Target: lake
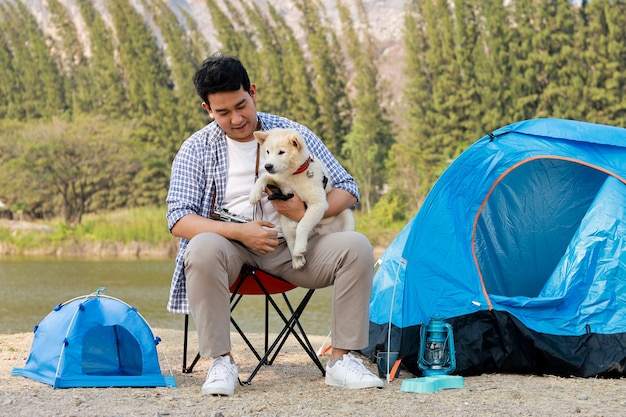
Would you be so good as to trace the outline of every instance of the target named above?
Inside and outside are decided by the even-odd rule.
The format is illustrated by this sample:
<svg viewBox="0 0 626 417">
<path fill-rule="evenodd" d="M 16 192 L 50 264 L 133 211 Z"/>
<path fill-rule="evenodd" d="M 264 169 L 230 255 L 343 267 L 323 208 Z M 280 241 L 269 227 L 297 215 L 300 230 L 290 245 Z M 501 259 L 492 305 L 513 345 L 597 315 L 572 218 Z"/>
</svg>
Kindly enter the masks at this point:
<svg viewBox="0 0 626 417">
<path fill-rule="evenodd" d="M 93 293 L 101 287 L 107 288 L 102 294 L 117 298 L 135 307 L 152 328 L 183 329 L 184 315 L 170 314 L 166 308 L 174 262 L 169 260 L 91 260 L 24 257 L 0 258 L 0 333 L 30 332 L 55 306 L 77 297 Z M 330 316 L 332 287 L 316 291 L 307 308 L 301 321 L 306 332 L 311 335 L 328 335 L 331 325 Z M 263 332 L 264 301 L 262 296 L 249 296 L 244 298 L 235 311 L 235 317 L 246 332 Z M 292 300 L 299 301 L 305 293 L 305 289 L 295 289 L 289 293 Z M 273 314 L 270 319 L 272 330 L 279 331 L 280 319 Z"/>
</svg>

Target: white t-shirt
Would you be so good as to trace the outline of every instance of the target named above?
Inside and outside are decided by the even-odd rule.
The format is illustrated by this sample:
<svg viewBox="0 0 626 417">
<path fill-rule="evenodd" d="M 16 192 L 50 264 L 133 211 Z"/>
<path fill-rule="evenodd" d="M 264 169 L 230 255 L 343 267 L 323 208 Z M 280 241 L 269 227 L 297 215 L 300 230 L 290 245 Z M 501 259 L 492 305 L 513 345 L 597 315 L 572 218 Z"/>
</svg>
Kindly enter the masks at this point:
<svg viewBox="0 0 626 417">
<path fill-rule="evenodd" d="M 240 215 L 256 220 L 263 219 L 271 222 L 276 225 L 276 230 L 280 233 L 279 215 L 273 208 L 266 196 L 259 203 L 254 206 L 249 203 L 249 194 L 255 181 L 255 171 L 258 148 L 258 142 L 255 140 L 247 142 L 240 142 L 227 138 L 228 155 L 229 159 L 228 170 L 228 181 L 226 189 L 223 207 L 233 214 Z M 265 174 L 264 161 L 263 155 L 260 155 L 259 164 L 259 176 Z M 259 208 L 262 204 L 262 210 Z"/>
</svg>

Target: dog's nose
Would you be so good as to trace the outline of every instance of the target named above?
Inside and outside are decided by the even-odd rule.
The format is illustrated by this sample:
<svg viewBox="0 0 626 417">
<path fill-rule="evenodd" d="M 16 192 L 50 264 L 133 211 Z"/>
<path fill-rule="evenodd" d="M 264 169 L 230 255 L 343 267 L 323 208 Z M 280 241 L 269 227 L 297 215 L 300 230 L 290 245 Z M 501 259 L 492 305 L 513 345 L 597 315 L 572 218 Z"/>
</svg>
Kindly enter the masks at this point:
<svg viewBox="0 0 626 417">
<path fill-rule="evenodd" d="M 271 173 L 273 170 L 273 164 L 268 163 L 264 165 L 264 166 L 266 170 L 267 171 Z"/>
</svg>

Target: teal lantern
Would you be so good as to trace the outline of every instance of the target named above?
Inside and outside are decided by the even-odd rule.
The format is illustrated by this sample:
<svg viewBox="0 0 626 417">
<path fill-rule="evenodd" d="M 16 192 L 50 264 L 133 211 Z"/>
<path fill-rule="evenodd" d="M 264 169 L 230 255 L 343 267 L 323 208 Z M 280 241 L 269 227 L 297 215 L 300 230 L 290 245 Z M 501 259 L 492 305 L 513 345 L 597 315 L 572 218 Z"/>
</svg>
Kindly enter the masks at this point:
<svg viewBox="0 0 626 417">
<path fill-rule="evenodd" d="M 452 326 L 444 321 L 440 316 L 436 315 L 430 319 L 427 325 L 422 325 L 420 333 L 420 352 L 418 362 L 418 366 L 423 372 L 424 376 L 445 375 L 452 373 L 456 367 L 455 353 Z"/>
</svg>

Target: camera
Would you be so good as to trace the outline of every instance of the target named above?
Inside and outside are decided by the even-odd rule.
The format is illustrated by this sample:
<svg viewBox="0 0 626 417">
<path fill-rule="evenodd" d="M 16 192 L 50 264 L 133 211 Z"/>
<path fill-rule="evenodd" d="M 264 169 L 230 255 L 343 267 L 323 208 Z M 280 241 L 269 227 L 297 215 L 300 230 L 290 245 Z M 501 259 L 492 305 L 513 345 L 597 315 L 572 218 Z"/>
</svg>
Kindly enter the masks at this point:
<svg viewBox="0 0 626 417">
<path fill-rule="evenodd" d="M 211 215 L 211 219 L 221 221 L 227 222 L 246 223 L 251 221 L 253 219 L 240 215 L 232 214 L 226 209 L 219 210 L 215 210 Z"/>
</svg>

